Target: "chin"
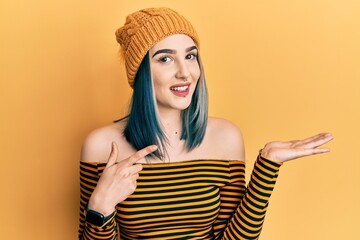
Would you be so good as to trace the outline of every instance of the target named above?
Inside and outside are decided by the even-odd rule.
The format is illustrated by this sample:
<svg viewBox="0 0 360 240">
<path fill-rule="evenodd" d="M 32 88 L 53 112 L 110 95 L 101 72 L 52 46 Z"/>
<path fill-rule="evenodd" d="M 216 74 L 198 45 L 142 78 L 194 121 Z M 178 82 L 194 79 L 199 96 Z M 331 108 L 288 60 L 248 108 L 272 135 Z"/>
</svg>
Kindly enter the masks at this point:
<svg viewBox="0 0 360 240">
<path fill-rule="evenodd" d="M 182 111 L 183 110 L 187 109 L 190 105 L 191 104 L 187 104 L 187 105 L 176 106 L 176 108 L 174 105 L 174 108 Z"/>
<path fill-rule="evenodd" d="M 191 102 L 192 101 L 188 101 L 188 102 L 179 103 L 175 103 L 172 105 L 171 106 L 173 109 L 184 110 L 188 108 L 190 106 Z"/>
<path fill-rule="evenodd" d="M 185 110 L 186 109 L 190 106 L 191 102 L 191 96 L 188 101 L 185 102 L 180 105 L 179 105 L 181 109 L 181 110 Z"/>
<path fill-rule="evenodd" d="M 167 99 L 167 101 L 165 102 L 163 101 L 161 105 L 161 102 L 158 102 L 158 107 L 165 109 L 179 110 L 181 111 L 186 109 L 190 106 L 192 97 L 189 95 L 184 98 L 180 98 L 180 100 L 177 96 L 177 98 Z"/>
</svg>

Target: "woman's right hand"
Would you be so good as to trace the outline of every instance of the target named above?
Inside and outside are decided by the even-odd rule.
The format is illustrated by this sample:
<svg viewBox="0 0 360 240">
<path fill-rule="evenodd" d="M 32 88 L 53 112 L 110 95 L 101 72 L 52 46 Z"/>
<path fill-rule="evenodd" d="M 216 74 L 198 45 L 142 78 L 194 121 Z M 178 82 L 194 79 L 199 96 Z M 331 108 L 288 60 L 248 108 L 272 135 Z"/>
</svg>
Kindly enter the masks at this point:
<svg viewBox="0 0 360 240">
<path fill-rule="evenodd" d="M 116 205 L 124 200 L 135 191 L 137 184 L 138 174 L 142 169 L 142 164 L 134 164 L 138 161 L 142 159 L 147 155 L 153 152 L 157 149 L 157 145 L 151 145 L 140 150 L 128 158 L 121 161 L 117 162 L 118 150 L 116 143 L 112 142 L 112 149 L 106 166 L 91 196 L 88 204 L 88 208 L 103 214 L 105 216 L 110 215 L 115 209 Z"/>
</svg>

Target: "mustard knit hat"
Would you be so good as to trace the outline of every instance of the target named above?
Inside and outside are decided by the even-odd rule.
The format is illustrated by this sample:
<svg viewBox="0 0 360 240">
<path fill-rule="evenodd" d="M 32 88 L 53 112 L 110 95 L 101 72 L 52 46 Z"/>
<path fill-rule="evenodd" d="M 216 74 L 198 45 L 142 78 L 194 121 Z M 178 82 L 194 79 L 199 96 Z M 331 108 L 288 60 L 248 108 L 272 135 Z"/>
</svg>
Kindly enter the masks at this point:
<svg viewBox="0 0 360 240">
<path fill-rule="evenodd" d="M 121 47 L 121 50 L 125 60 L 125 65 L 128 81 L 131 87 L 133 87 L 136 74 L 140 64 L 149 49 L 151 48 L 162 39 L 174 34 L 185 34 L 191 37 L 197 46 L 199 46 L 199 39 L 195 30 L 189 21 L 175 11 L 168 8 L 148 8 L 133 13 L 127 16 L 124 26 L 120 28 L 116 31 L 116 38 Z"/>
</svg>

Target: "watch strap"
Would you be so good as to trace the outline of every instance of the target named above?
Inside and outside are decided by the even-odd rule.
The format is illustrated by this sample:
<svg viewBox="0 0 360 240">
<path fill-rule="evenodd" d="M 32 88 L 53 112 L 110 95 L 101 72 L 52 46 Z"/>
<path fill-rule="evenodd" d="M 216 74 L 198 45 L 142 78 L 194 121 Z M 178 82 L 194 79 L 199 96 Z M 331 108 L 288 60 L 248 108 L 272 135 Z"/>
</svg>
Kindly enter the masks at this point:
<svg viewBox="0 0 360 240">
<path fill-rule="evenodd" d="M 105 223 L 115 215 L 115 211 L 111 214 L 107 216 L 105 216 L 101 213 L 98 212 L 94 210 L 88 209 L 88 205 L 87 203 L 85 208 L 86 210 L 86 222 L 87 222 L 99 227 L 103 226 Z"/>
</svg>

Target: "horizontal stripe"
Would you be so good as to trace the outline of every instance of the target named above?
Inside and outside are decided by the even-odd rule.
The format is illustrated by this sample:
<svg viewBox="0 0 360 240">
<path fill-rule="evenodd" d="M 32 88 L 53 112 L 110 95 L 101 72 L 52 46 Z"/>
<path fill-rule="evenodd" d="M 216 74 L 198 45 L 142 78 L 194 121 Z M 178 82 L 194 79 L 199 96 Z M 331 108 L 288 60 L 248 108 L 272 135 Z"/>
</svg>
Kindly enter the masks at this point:
<svg viewBox="0 0 360 240">
<path fill-rule="evenodd" d="M 86 239 L 114 239 L 118 234 L 118 228 L 122 239 L 249 239 L 260 234 L 269 198 L 273 189 L 278 173 L 279 165 L 268 160 L 257 158 L 248 188 L 246 188 L 245 175 L 245 163 L 241 161 L 207 160 L 195 160 L 183 162 L 151 164 L 143 164 L 143 168 L 140 172 L 135 192 L 116 206 L 117 211 L 115 216 L 103 226 L 97 227 L 85 222 L 84 206 L 88 201 L 107 163 L 98 163 L 80 162 L 80 200 L 81 204 L 80 211 L 79 238 Z"/>
</svg>

